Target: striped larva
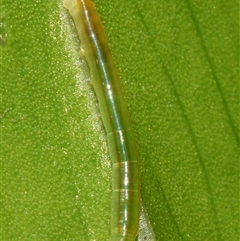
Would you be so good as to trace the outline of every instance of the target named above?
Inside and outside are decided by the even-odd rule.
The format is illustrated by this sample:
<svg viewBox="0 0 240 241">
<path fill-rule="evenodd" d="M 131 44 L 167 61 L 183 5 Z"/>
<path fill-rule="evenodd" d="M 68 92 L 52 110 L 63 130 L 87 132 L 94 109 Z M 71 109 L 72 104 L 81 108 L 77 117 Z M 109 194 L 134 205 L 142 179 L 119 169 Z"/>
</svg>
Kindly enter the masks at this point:
<svg viewBox="0 0 240 241">
<path fill-rule="evenodd" d="M 107 40 L 100 19 L 94 6 L 91 0 L 65 0 L 64 5 L 69 11 L 74 21 L 84 54 L 90 69 L 91 81 L 98 100 L 100 113 L 107 135 L 107 139 L 110 155 L 112 162 L 112 192 L 111 215 L 111 232 L 110 241 L 135 241 L 138 234 L 140 210 L 140 173 L 138 156 L 135 138 L 128 111 L 126 102 L 123 96 L 117 69 L 109 48 Z"/>
</svg>

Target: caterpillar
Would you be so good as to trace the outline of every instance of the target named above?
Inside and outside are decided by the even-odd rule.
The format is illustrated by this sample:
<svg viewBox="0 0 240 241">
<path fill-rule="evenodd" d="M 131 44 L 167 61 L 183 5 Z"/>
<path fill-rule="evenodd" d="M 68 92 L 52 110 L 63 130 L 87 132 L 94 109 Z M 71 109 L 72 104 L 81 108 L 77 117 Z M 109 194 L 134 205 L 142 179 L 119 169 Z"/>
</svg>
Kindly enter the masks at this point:
<svg viewBox="0 0 240 241">
<path fill-rule="evenodd" d="M 105 33 L 98 14 L 91 0 L 65 0 L 63 4 L 69 11 L 73 19 L 81 44 L 83 54 L 90 68 L 91 82 L 97 98 L 99 106 L 100 114 L 107 136 L 107 140 L 111 161 L 112 159 L 112 187 L 111 210 L 110 241 L 135 241 L 138 235 L 140 211 L 140 172 L 138 155 L 134 133 L 131 123 L 129 114 L 126 102 L 123 96 L 122 89 L 117 69 L 109 47 Z"/>
</svg>

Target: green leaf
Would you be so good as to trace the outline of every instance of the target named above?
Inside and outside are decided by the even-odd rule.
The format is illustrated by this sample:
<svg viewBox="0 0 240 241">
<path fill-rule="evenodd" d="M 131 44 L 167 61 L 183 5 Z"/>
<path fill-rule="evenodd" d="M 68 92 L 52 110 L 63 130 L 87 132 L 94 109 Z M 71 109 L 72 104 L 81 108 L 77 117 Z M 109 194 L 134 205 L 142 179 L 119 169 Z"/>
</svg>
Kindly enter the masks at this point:
<svg viewBox="0 0 240 241">
<path fill-rule="evenodd" d="M 220 0 L 198 1 L 189 0 L 179 1 L 162 1 L 156 0 L 128 1 L 96 0 L 95 3 L 103 22 L 113 54 L 119 69 L 125 96 L 127 100 L 138 144 L 141 166 L 142 195 L 158 241 L 199 240 L 236 241 L 239 237 L 239 89 L 239 3 L 233 0 L 227 1 Z M 61 1 L 11 1 L 7 0 L 0 5 L 1 90 L 1 111 L 0 115 L 1 129 L 1 212 L 0 233 L 3 241 L 32 240 L 87 240 L 106 241 L 109 234 L 111 188 L 111 163 L 108 154 L 105 134 L 98 111 L 97 102 L 89 81 L 89 71 L 85 61 L 77 54 L 80 48 L 73 24 L 67 11 L 63 9 Z"/>
</svg>

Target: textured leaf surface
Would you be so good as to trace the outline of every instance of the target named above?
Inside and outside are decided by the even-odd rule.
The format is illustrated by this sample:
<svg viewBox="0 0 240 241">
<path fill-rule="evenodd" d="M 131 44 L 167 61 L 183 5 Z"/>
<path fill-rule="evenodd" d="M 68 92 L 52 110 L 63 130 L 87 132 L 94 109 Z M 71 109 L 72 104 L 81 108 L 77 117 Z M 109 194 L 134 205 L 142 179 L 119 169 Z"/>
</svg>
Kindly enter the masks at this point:
<svg viewBox="0 0 240 241">
<path fill-rule="evenodd" d="M 157 0 L 129 1 L 95 0 L 96 6 L 102 18 L 113 54 L 118 67 L 137 138 L 141 164 L 142 195 L 158 241 L 198 240 L 221 241 L 230 240 L 237 241 L 239 237 L 239 164 L 238 160 L 239 128 L 239 27 L 238 17 L 239 6 L 237 1 L 194 1 L 190 0 L 161 1 Z M 0 231 L 3 241 L 32 240 L 93 240 L 100 241 L 107 240 L 109 232 L 111 181 L 111 171 L 104 131 L 98 112 L 97 102 L 89 82 L 89 71 L 87 65 L 79 55 L 79 43 L 68 14 L 63 8 L 60 1 L 6 1 L 0 5 L 1 91 L 2 100 L 0 117 L 1 127 L 1 199 L 1 216 Z"/>
</svg>

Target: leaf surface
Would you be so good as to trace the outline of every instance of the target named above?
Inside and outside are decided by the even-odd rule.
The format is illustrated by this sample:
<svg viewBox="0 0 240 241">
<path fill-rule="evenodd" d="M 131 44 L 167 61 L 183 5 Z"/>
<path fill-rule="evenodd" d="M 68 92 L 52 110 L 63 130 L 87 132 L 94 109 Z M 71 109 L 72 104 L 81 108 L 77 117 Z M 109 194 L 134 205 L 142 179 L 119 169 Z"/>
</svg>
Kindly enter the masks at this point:
<svg viewBox="0 0 240 241">
<path fill-rule="evenodd" d="M 201 240 L 215 241 L 238 240 L 239 236 L 239 88 L 239 3 L 235 1 L 194 1 L 190 0 L 161 1 L 157 0 L 129 1 L 95 0 L 95 4 L 102 19 L 113 55 L 117 64 L 137 139 L 141 166 L 142 195 L 158 241 Z M 2 173 L 1 188 L 1 233 L 3 241 L 32 240 L 93 240 L 100 241 L 107 240 L 109 233 L 111 186 L 111 162 L 108 155 L 105 133 L 99 115 L 96 98 L 91 87 L 88 66 L 78 54 L 80 47 L 71 18 L 60 1 L 6 1 L 0 5 L 1 89 L 1 169 Z"/>
</svg>

